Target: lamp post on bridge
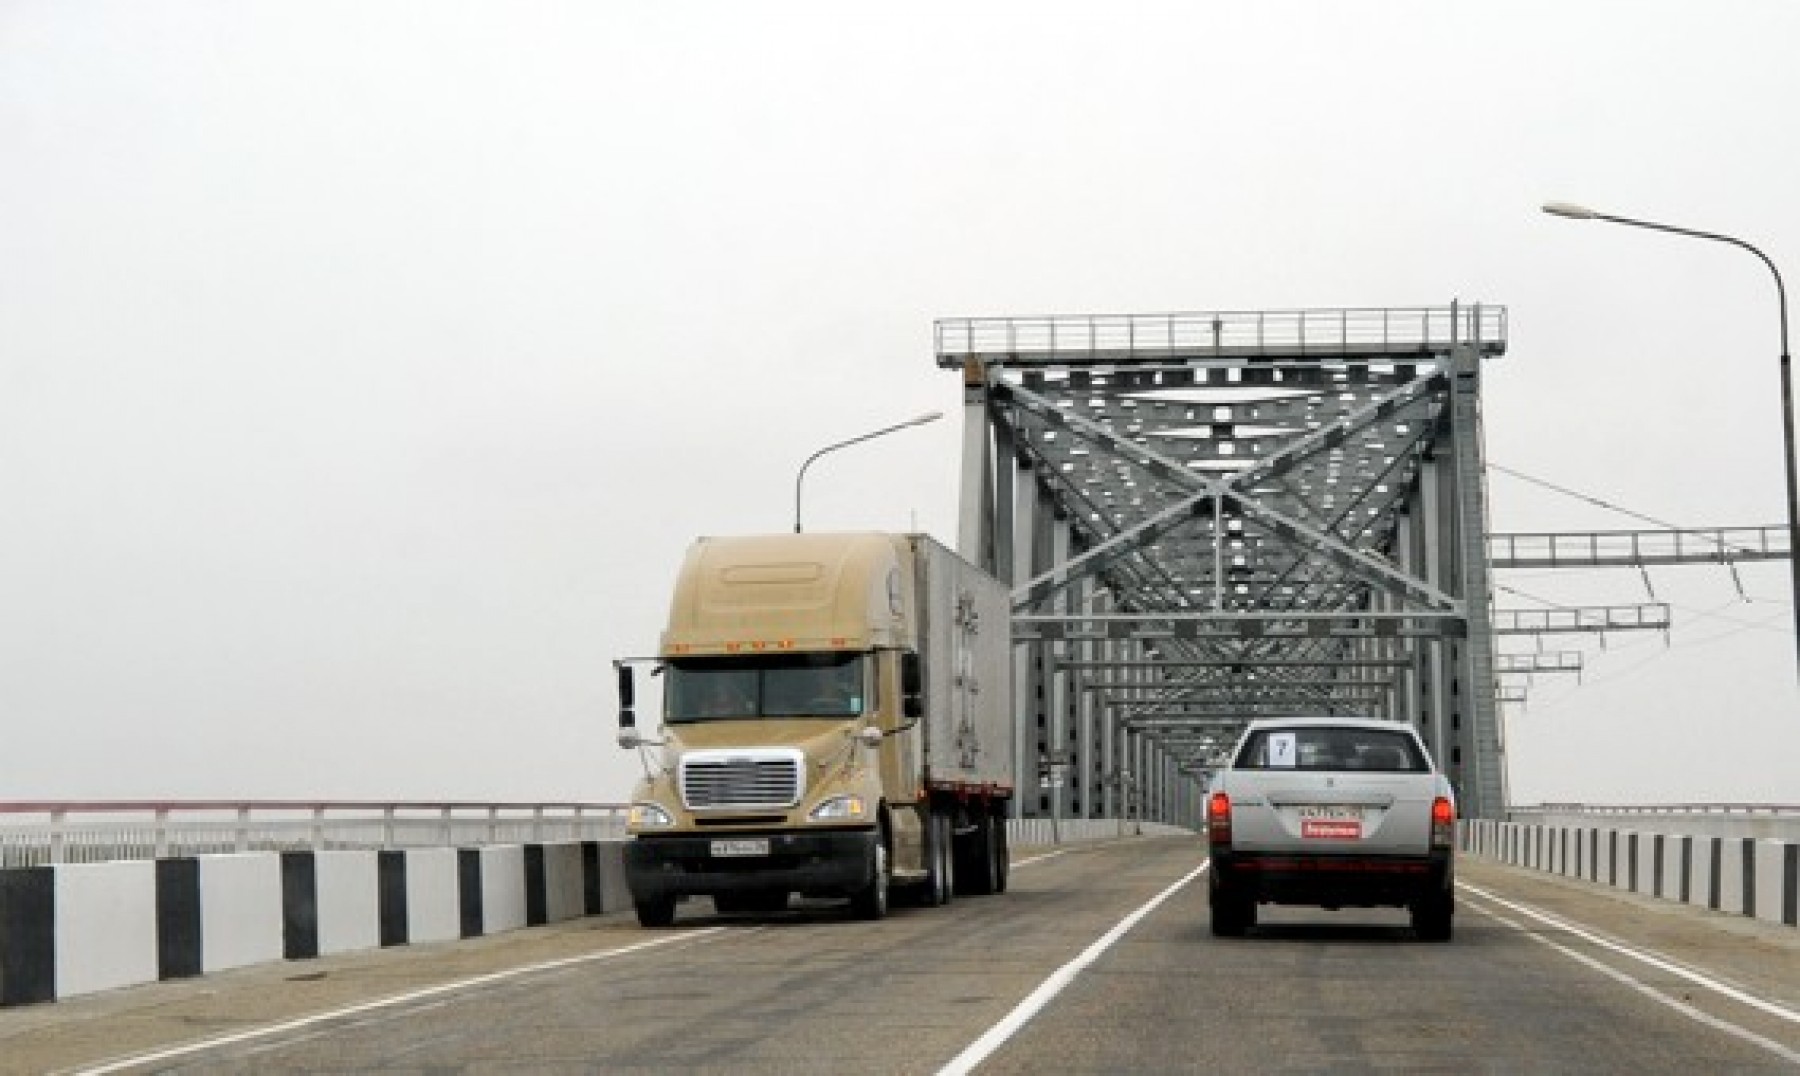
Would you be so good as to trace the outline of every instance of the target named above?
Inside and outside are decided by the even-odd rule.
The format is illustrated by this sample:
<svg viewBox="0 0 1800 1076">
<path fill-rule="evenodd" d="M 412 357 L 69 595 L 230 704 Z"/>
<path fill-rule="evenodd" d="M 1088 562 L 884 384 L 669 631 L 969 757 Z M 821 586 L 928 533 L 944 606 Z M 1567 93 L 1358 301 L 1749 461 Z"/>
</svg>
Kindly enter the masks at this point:
<svg viewBox="0 0 1800 1076">
<path fill-rule="evenodd" d="M 933 411 L 893 425 L 885 427 L 821 448 L 808 457 L 800 467 L 795 480 L 795 499 L 794 534 L 802 533 L 801 504 L 802 483 L 807 470 L 815 460 L 828 453 L 878 437 L 911 427 L 926 424 L 943 418 L 942 412 Z"/>
<path fill-rule="evenodd" d="M 1796 675 L 1800 678 L 1800 479 L 1797 474 L 1786 293 L 1782 277 L 1772 260 L 1752 244 L 1732 236 L 1605 214 L 1580 205 L 1561 202 L 1548 202 L 1541 209 L 1551 215 L 1580 220 L 1597 220 L 1729 244 L 1748 251 L 1762 261 L 1774 277 L 1778 301 L 1780 350 L 1779 363 L 1782 403 L 1782 431 L 1784 440 L 1791 582 L 1796 652 Z"/>
</svg>

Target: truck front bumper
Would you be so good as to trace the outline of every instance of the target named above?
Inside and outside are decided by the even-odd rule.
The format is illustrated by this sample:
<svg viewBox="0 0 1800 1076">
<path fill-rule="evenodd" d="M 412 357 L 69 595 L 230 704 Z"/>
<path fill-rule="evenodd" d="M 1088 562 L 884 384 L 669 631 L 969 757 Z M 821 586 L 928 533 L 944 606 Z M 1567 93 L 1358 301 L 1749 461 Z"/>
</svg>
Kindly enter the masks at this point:
<svg viewBox="0 0 1800 1076">
<path fill-rule="evenodd" d="M 628 887 L 635 901 L 675 896 L 784 891 L 849 894 L 865 885 L 873 874 L 879 834 L 874 828 L 863 830 L 836 830 L 798 833 L 778 832 L 693 835 L 638 835 L 625 843 L 624 858 Z M 714 841 L 767 838 L 769 855 L 715 855 Z"/>
</svg>

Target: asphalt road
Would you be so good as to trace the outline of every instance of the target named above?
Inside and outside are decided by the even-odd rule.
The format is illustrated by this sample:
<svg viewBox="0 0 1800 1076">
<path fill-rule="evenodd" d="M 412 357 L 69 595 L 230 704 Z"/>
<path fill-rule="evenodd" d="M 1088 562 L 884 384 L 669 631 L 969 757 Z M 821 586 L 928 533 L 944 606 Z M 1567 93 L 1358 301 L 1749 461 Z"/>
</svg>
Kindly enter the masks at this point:
<svg viewBox="0 0 1800 1076">
<path fill-rule="evenodd" d="M 670 931 L 641 931 L 627 914 L 594 918 L 465 942 L 322 958 L 0 1012 L 0 1069 L 10 1072 L 596 1073 L 601 1072 L 915 1073 L 1174 1072 L 1788 1072 L 1800 1069 L 1800 933 L 1463 858 L 1456 941 L 1437 945 L 1413 939 L 1399 911 L 1267 909 L 1249 938 L 1217 940 L 1209 934 L 1199 842 L 1150 838 L 1074 848 L 1018 864 L 1010 893 L 934 909 L 901 908 L 881 923 L 855 922 L 824 901 L 780 915 L 717 917 L 706 900 L 689 902 Z"/>
</svg>

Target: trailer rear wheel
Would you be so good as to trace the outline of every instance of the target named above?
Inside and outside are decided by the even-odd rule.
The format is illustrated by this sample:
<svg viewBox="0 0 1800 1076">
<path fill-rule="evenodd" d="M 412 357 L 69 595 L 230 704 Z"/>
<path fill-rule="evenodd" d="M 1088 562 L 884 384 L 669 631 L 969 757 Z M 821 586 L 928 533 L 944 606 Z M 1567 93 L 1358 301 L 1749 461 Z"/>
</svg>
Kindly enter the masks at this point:
<svg viewBox="0 0 1800 1076">
<path fill-rule="evenodd" d="M 959 893 L 969 895 L 989 895 L 999 891 L 997 875 L 998 859 L 992 815 L 982 806 L 977 809 L 966 829 L 957 835 L 955 842 L 956 863 L 956 877 Z"/>
<path fill-rule="evenodd" d="M 994 833 L 994 839 L 992 846 L 995 858 L 995 893 L 1004 893 L 1007 889 L 1010 870 L 1010 840 L 1004 804 L 997 806 L 991 817 Z"/>
<path fill-rule="evenodd" d="M 926 879 L 918 895 L 919 902 L 928 907 L 940 906 L 951 902 L 955 889 L 954 858 L 952 852 L 953 825 L 949 814 L 934 809 L 927 814 L 925 830 L 925 851 Z"/>
</svg>

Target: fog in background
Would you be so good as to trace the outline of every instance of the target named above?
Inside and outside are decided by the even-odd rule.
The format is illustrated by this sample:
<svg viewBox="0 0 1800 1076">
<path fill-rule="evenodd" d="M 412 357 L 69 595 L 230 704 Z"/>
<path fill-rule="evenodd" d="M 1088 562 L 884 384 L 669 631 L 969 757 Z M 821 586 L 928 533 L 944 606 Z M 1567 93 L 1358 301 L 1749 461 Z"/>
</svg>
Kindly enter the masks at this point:
<svg viewBox="0 0 1800 1076">
<path fill-rule="evenodd" d="M 1511 309 L 1511 349 L 1485 366 L 1484 430 L 1492 463 L 1681 526 L 1784 523 L 1775 293 L 1765 267 L 1733 248 L 1539 213 L 1549 198 L 1746 237 L 1800 279 L 1800 6 L 1785 2 L 1096 4 L 11 2 L 0 17 L 0 799 L 276 797 L 620 800 L 638 764 L 615 746 L 611 658 L 652 651 L 679 556 L 693 535 L 789 529 L 796 467 L 815 448 L 934 409 L 948 419 L 827 456 L 806 477 L 807 529 L 924 529 L 955 543 L 961 421 L 959 377 L 933 364 L 931 322 L 940 316 L 1497 303 Z M 1513 801 L 1800 800 L 1800 719 L 1787 563 L 1724 567 L 1652 568 L 1647 585 L 1676 611 L 1674 632 L 1546 640 L 1588 654 L 1582 679 L 1541 677 L 1505 714 Z M 1639 521 L 1496 471 L 1488 482 L 1495 531 L 1635 528 Z M 1640 572 L 1503 573 L 1502 608 L 1651 601 Z"/>
</svg>

